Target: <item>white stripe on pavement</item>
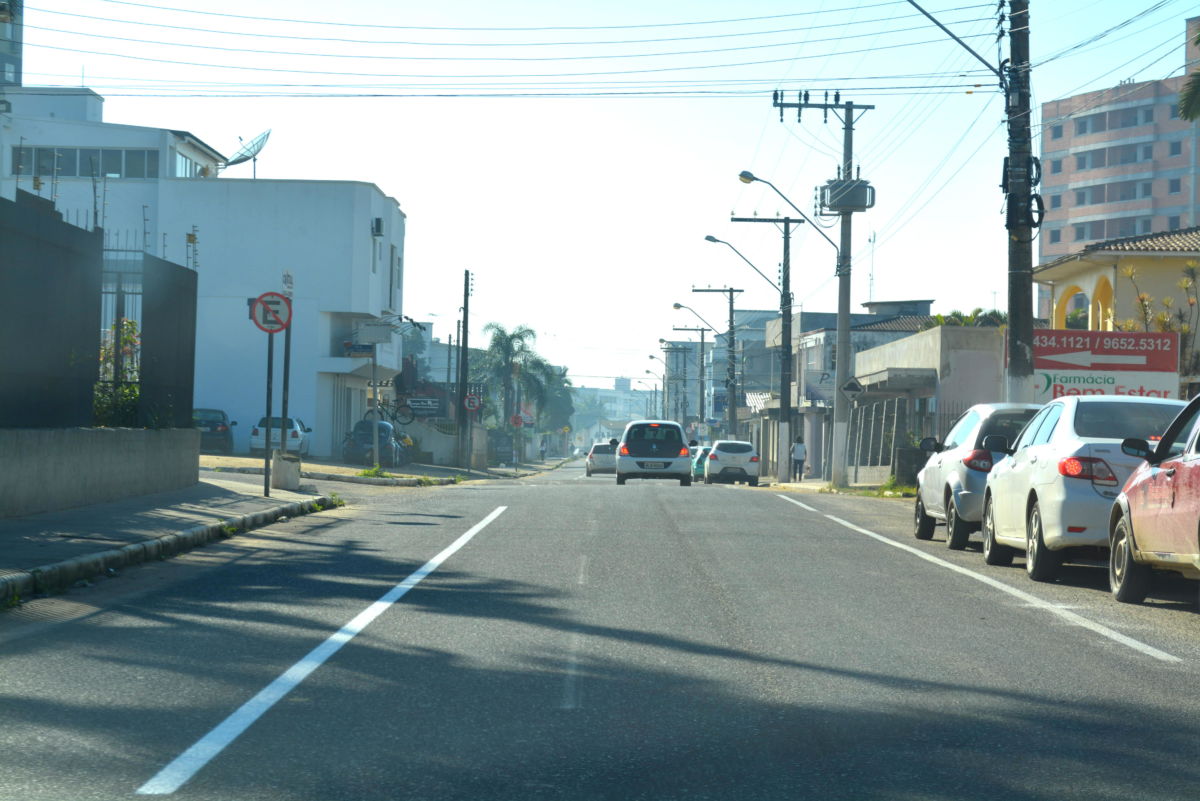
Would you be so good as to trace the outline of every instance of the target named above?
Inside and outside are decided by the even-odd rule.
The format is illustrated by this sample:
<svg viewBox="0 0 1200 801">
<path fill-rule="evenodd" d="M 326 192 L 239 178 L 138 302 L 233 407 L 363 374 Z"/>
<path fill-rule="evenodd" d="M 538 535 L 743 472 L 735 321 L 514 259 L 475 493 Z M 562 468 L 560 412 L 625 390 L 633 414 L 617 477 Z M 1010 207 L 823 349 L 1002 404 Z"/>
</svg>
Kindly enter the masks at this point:
<svg viewBox="0 0 1200 801">
<path fill-rule="evenodd" d="M 184 784 L 310 674 L 437 568 L 506 510 L 507 506 L 500 506 L 417 570 L 382 596 L 296 663 L 160 771 L 135 792 L 144 795 L 171 794 Z"/>
<path fill-rule="evenodd" d="M 807 510 L 821 514 L 831 521 L 937 565 L 969 577 L 1021 600 L 1030 606 L 1050 612 L 1071 624 L 1085 629 L 1146 655 L 1164 662 L 1173 663 L 1183 662 L 1180 658 L 1090 620 L 1065 608 L 1018 589 L 998 580 L 945 560 L 916 548 L 868 530 L 832 515 L 826 514 L 783 495 L 777 496 Z"/>
</svg>

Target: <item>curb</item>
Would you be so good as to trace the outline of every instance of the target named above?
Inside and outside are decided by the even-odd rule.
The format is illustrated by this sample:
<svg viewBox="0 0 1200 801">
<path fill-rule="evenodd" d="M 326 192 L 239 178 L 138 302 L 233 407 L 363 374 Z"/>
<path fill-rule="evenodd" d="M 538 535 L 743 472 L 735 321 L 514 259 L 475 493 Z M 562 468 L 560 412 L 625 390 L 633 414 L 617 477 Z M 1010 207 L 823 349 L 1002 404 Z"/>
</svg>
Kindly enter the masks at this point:
<svg viewBox="0 0 1200 801">
<path fill-rule="evenodd" d="M 378 486 L 437 486 L 448 485 L 456 483 L 453 478 L 434 478 L 430 477 L 416 478 L 393 478 L 371 477 L 301 471 L 300 476 L 308 479 L 373 485 Z M 263 468 L 241 467 L 225 467 L 221 468 L 205 467 L 200 467 L 199 470 L 220 473 L 235 473 L 257 475 L 263 475 Z"/>
<path fill-rule="evenodd" d="M 318 496 L 306 501 L 296 502 L 163 535 L 117 548 L 85 555 L 23 571 L 15 571 L 0 576 L 0 608 L 13 605 L 17 600 L 62 591 L 76 583 L 124 567 L 157 560 L 163 560 L 197 547 L 272 523 L 282 517 L 295 517 L 323 510 L 336 504 L 328 496 Z"/>
</svg>

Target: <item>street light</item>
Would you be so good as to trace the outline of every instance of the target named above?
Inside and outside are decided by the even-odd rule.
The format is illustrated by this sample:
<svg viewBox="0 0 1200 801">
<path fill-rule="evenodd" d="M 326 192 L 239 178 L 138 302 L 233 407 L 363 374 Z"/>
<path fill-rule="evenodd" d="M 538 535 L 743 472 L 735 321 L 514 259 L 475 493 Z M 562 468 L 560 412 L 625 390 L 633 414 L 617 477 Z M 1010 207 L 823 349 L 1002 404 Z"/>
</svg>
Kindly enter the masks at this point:
<svg viewBox="0 0 1200 801">
<path fill-rule="evenodd" d="M 719 331 L 718 329 L 706 320 L 693 309 L 689 306 L 677 302 L 672 304 L 675 310 L 685 309 L 689 311 L 708 327 L 710 330 Z"/>
<path fill-rule="evenodd" d="M 662 406 L 660 419 L 666 419 L 665 404 L 665 374 L 662 376 L 648 369 L 644 371 L 658 380 L 661 388 L 663 388 L 662 393 Z"/>
<path fill-rule="evenodd" d="M 748 171 L 742 171 L 738 177 L 741 182 L 748 184 L 758 181 L 767 185 L 818 232 L 835 250 L 837 258 L 837 273 L 839 280 L 836 345 L 833 435 L 832 449 L 831 484 L 835 487 L 845 487 L 848 439 L 849 408 L 848 401 L 842 390 L 849 381 L 849 362 L 852 357 L 850 335 L 850 309 L 851 271 L 849 262 L 845 257 L 849 252 L 849 235 L 847 226 L 843 225 L 843 246 L 839 247 L 802 211 L 770 181 L 757 177 Z"/>
<path fill-rule="evenodd" d="M 717 238 L 711 235 L 706 235 L 705 240 L 709 242 L 725 244 L 732 250 L 756 272 L 768 282 L 776 292 L 783 293 L 779 286 L 760 270 L 734 246 L 728 242 Z"/>
</svg>

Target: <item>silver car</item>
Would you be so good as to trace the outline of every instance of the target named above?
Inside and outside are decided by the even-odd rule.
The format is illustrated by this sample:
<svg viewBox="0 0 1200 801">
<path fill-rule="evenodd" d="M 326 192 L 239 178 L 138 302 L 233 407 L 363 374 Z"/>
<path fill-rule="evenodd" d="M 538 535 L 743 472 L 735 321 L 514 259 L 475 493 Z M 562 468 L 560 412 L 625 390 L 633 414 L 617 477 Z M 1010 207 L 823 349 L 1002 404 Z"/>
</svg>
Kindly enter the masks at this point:
<svg viewBox="0 0 1200 801">
<path fill-rule="evenodd" d="M 586 475 L 589 477 L 597 473 L 615 473 L 615 448 L 612 444 L 599 442 L 592 445 L 587 455 L 585 467 Z"/>
<path fill-rule="evenodd" d="M 966 546 L 971 532 L 978 529 L 982 518 L 983 496 L 988 474 L 994 465 L 1005 457 L 1005 453 L 983 449 L 982 443 L 985 436 L 1000 435 L 1012 441 L 1042 406 L 1038 404 L 1012 403 L 985 403 L 972 406 L 953 423 L 943 442 L 929 436 L 921 441 L 920 448 L 932 454 L 918 475 L 914 517 L 914 534 L 917 539 L 931 540 L 937 521 L 944 521 L 947 529 L 946 544 L 949 549 L 961 550 Z"/>
<path fill-rule="evenodd" d="M 677 479 L 681 486 L 690 486 L 692 480 L 691 451 L 685 439 L 682 427 L 674 421 L 658 420 L 630 421 L 617 445 L 616 464 L 616 483 L 623 486 L 628 478 L 653 479 Z"/>
</svg>

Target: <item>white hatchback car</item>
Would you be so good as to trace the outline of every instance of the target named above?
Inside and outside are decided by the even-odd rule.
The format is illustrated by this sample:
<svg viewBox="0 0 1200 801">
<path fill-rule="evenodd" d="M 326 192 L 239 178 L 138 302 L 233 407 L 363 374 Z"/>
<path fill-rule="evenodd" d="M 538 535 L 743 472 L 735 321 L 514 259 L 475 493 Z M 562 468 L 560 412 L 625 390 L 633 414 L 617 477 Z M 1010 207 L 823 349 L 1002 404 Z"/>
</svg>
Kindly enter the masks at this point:
<svg viewBox="0 0 1200 801">
<path fill-rule="evenodd" d="M 1067 396 L 1049 402 L 1030 420 L 1013 445 L 1003 437 L 987 437 L 983 448 L 1008 452 L 1009 456 L 988 473 L 983 503 L 982 535 L 985 562 L 994 565 L 1010 564 L 1015 552 L 1024 551 L 1028 576 L 1037 581 L 1053 581 L 1069 548 L 1107 548 L 1109 544 L 1109 513 L 1127 478 L 1143 460 L 1122 453 L 1121 443 L 1126 437 L 1158 438 L 1185 405 L 1184 401 L 1130 396 Z"/>
<path fill-rule="evenodd" d="M 745 482 L 752 486 L 757 486 L 759 478 L 760 459 L 755 447 L 752 443 L 744 441 L 718 440 L 713 445 L 706 459 L 704 480 L 706 484 L 719 483 L 736 483 Z"/>
<path fill-rule="evenodd" d="M 305 456 L 309 455 L 311 428 L 307 427 L 301 419 L 290 417 L 285 419 L 278 417 L 270 417 L 269 440 L 272 449 L 280 448 L 280 423 L 282 419 L 284 435 L 287 439 L 287 452 Z M 250 455 L 262 455 L 268 439 L 268 418 L 262 417 L 250 432 Z"/>
<path fill-rule="evenodd" d="M 690 486 L 692 479 L 690 449 L 685 439 L 682 427 L 674 421 L 656 420 L 631 421 L 626 427 L 620 440 L 616 445 L 616 483 L 623 486 L 629 478 L 652 479 L 677 479 L 681 486 Z"/>
<path fill-rule="evenodd" d="M 586 475 L 589 477 L 597 473 L 615 473 L 616 463 L 615 448 L 611 443 L 597 443 L 592 445 L 587 455 L 585 467 Z"/>
</svg>

